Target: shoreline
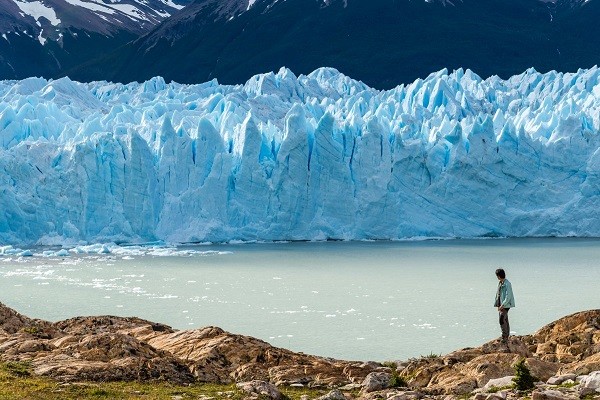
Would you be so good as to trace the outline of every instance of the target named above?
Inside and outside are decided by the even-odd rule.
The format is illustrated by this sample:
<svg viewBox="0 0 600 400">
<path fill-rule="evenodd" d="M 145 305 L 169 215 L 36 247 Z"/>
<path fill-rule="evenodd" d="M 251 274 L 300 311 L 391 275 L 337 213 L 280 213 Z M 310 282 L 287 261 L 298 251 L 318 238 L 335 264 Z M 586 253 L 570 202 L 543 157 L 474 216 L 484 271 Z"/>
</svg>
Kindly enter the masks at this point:
<svg viewBox="0 0 600 400">
<path fill-rule="evenodd" d="M 234 240 L 227 242 L 193 242 L 171 243 L 161 241 L 139 242 L 96 242 L 74 243 L 66 242 L 62 244 L 0 244 L 0 257 L 5 256 L 18 255 L 22 252 L 37 249 L 74 250 L 78 254 L 83 254 L 87 252 L 80 249 L 92 249 L 97 248 L 98 252 L 90 251 L 90 253 L 106 253 L 109 248 L 170 248 L 236 246 L 253 245 L 306 244 L 321 244 L 336 243 L 359 244 L 374 243 L 378 244 L 395 243 L 404 243 L 408 244 L 446 242 L 444 243 L 467 242 L 471 241 L 475 242 L 517 241 L 542 241 L 546 240 L 569 241 L 600 241 L 600 237 L 592 236 L 536 236 L 516 237 L 509 236 L 505 237 L 422 237 L 391 239 L 347 239 L 301 240 L 276 240 L 272 241 L 262 240 Z"/>
<path fill-rule="evenodd" d="M 427 396 L 461 396 L 478 394 L 493 379 L 505 378 L 510 375 L 515 363 L 524 358 L 533 374 L 542 382 L 548 382 L 551 378 L 564 375 L 589 376 L 600 370 L 600 310 L 582 311 L 559 319 L 541 328 L 532 335 L 512 336 L 507 347 L 497 340 L 475 347 L 457 350 L 445 355 L 434 354 L 395 363 L 385 363 L 339 360 L 293 352 L 252 337 L 230 333 L 216 327 L 177 331 L 166 325 L 133 317 L 102 316 L 78 317 L 53 323 L 24 316 L 0 303 L 0 361 L 30 364 L 32 375 L 54 379 L 59 382 L 162 381 L 178 385 L 188 385 L 197 383 L 230 384 L 260 380 L 279 387 L 299 387 L 358 391 L 366 396 L 365 385 L 374 376 L 390 377 L 394 373 L 401 377 L 408 390 Z M 393 390 L 384 384 L 379 390 Z"/>
</svg>

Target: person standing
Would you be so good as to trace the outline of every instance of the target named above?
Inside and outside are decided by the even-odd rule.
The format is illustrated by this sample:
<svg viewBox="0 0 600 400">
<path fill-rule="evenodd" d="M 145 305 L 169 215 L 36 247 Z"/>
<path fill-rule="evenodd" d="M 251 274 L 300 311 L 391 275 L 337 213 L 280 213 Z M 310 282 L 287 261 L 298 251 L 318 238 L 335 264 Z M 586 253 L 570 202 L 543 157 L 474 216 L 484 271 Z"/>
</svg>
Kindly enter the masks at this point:
<svg viewBox="0 0 600 400">
<path fill-rule="evenodd" d="M 504 344 L 508 344 L 508 340 L 510 333 L 510 328 L 508 314 L 509 309 L 515 307 L 515 302 L 511 284 L 506 277 L 505 271 L 501 268 L 494 271 L 499 281 L 494 306 L 497 307 L 499 314 L 499 319 L 502 335 L 501 339 Z"/>
</svg>

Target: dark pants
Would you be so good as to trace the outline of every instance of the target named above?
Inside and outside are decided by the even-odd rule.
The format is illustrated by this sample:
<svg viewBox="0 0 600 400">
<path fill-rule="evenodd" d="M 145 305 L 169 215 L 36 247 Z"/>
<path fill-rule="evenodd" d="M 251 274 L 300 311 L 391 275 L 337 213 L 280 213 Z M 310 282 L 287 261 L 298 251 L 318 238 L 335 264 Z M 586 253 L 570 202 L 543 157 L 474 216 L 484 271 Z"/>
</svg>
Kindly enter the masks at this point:
<svg viewBox="0 0 600 400">
<path fill-rule="evenodd" d="M 501 328 L 502 334 L 502 339 L 503 341 L 507 341 L 510 333 L 510 327 L 509 323 L 508 314 L 509 309 L 504 309 L 501 311 L 499 311 L 499 323 Z"/>
</svg>

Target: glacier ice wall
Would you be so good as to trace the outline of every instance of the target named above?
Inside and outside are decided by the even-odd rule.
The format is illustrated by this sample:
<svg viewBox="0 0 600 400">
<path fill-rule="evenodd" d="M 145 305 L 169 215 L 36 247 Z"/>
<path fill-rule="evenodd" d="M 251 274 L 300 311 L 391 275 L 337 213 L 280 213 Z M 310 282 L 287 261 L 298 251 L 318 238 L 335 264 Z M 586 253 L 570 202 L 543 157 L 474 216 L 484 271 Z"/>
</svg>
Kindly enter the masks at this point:
<svg viewBox="0 0 600 400">
<path fill-rule="evenodd" d="M 324 68 L 299 78 L 286 69 L 253 77 L 245 85 L 225 86 L 214 81 L 196 85 L 167 84 L 160 78 L 125 85 L 104 82 L 78 83 L 65 78 L 52 81 L 37 78 L 0 82 L 0 243 L 52 244 L 79 241 L 137 242 L 157 239 L 174 242 L 250 240 L 375 239 L 426 237 L 533 236 L 600 236 L 600 70 L 595 68 L 574 73 L 537 73 L 533 69 L 504 81 L 496 77 L 483 80 L 470 70 L 442 71 L 389 91 L 376 91 L 333 70 Z"/>
</svg>

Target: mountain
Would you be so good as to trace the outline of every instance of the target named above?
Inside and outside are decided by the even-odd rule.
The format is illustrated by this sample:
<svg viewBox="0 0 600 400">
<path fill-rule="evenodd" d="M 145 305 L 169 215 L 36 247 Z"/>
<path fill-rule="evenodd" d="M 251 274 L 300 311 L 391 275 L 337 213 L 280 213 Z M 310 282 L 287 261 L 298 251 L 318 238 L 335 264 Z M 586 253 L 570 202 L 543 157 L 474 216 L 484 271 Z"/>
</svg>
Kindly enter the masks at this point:
<svg viewBox="0 0 600 400">
<path fill-rule="evenodd" d="M 212 81 L 197 85 L 168 84 L 160 77 L 141 83 L 78 83 L 65 78 L 49 81 L 38 78 L 0 83 L 0 244 L 54 244 L 109 241 L 224 242 L 239 240 L 387 239 L 432 237 L 555 236 L 600 236 L 600 118 L 600 68 L 571 73 L 539 73 L 530 69 L 505 81 L 495 76 L 484 80 L 469 70 L 442 71 L 388 91 L 379 91 L 326 67 L 298 77 L 288 70 L 254 76 L 243 85 L 228 86 Z"/>
<path fill-rule="evenodd" d="M 553 70 L 572 71 L 597 64 L 600 59 L 600 29 L 593 21 L 600 17 L 600 1 L 561 0 L 546 2 L 535 0 L 374 0 L 370 1 L 352 0 L 295 0 L 277 1 L 269 0 L 243 1 L 197 0 L 183 10 L 164 21 L 146 34 L 109 55 L 69 71 L 69 76 L 82 80 L 108 79 L 125 82 L 158 76 L 184 83 L 202 82 L 215 78 L 224 83 L 239 83 L 260 72 L 285 66 L 303 74 L 323 66 L 330 66 L 378 88 L 387 88 L 425 76 L 431 71 L 446 68 L 469 68 L 484 76 L 496 74 L 506 78 L 530 67 L 543 71 Z"/>
<path fill-rule="evenodd" d="M 0 3 L 0 77 L 15 79 L 38 75 L 49 77 L 58 76 L 65 70 L 111 51 L 147 32 L 160 22 L 183 7 L 189 1 L 185 0 L 139 0 L 102 0 L 5 0 Z"/>
</svg>

